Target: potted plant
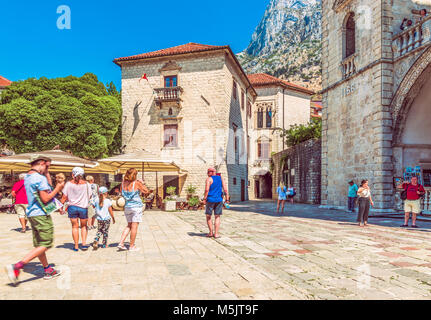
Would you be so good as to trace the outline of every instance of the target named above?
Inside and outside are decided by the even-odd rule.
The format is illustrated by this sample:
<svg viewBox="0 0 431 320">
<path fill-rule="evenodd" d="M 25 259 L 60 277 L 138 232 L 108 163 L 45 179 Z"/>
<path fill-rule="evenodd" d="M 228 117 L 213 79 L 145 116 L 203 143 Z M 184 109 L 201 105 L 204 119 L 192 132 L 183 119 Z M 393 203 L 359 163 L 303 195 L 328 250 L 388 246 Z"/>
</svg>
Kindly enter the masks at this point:
<svg viewBox="0 0 431 320">
<path fill-rule="evenodd" d="M 196 211 L 198 208 L 200 201 L 198 197 L 191 197 L 188 201 L 189 208 L 191 208 L 191 209 Z"/>
<path fill-rule="evenodd" d="M 165 206 L 165 211 L 176 211 L 176 198 L 175 200 L 176 187 L 172 186 L 168 187 L 167 186 L 166 192 L 168 195 L 168 197 L 164 200 Z"/>
<path fill-rule="evenodd" d="M 186 189 L 187 195 L 187 200 L 190 200 L 195 194 L 197 189 L 198 188 L 190 184 Z"/>
</svg>

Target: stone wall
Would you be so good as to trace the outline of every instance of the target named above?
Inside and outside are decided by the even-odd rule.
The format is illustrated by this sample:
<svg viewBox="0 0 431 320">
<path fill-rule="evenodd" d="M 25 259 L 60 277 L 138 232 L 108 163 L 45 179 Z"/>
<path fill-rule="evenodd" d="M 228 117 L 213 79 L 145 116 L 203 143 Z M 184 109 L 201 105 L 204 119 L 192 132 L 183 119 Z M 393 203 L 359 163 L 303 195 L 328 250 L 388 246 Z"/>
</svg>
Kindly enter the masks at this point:
<svg viewBox="0 0 431 320">
<path fill-rule="evenodd" d="M 295 146 L 282 151 L 272 156 L 273 164 L 273 198 L 277 199 L 276 189 L 282 179 L 287 186 L 290 180 L 291 186 L 295 187 L 297 194 L 294 201 L 299 202 L 313 204 L 321 204 L 321 139 L 307 141 Z"/>
</svg>

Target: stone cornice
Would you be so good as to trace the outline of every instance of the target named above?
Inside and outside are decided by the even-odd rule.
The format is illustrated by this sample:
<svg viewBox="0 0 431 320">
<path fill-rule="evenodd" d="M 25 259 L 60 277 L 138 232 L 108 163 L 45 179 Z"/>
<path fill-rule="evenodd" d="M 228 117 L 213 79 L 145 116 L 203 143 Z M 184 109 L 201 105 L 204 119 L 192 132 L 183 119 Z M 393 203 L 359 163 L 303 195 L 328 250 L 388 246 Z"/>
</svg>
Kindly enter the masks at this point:
<svg viewBox="0 0 431 320">
<path fill-rule="evenodd" d="M 350 0 L 335 0 L 333 6 L 333 10 L 337 12 L 343 8 L 350 2 L 352 1 Z"/>
</svg>

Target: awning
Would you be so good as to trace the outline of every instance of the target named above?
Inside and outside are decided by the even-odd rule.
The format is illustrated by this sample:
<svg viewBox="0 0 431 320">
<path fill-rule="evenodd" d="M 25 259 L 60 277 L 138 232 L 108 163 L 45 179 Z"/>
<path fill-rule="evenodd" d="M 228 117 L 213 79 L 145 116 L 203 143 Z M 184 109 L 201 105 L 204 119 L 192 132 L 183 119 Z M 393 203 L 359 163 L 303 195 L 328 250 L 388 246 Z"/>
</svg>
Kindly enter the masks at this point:
<svg viewBox="0 0 431 320">
<path fill-rule="evenodd" d="M 138 171 L 151 172 L 184 172 L 174 161 L 170 160 L 163 160 L 159 158 L 155 155 L 147 151 L 143 150 L 135 153 L 130 153 L 112 157 L 99 160 L 100 164 L 106 164 L 116 169 L 118 173 L 125 173 L 128 169 L 133 168 L 137 169 Z"/>
<path fill-rule="evenodd" d="M 33 156 L 38 155 L 45 156 L 53 160 L 49 172 L 69 172 L 74 167 L 83 167 L 86 173 L 115 173 L 116 169 L 106 164 L 102 164 L 97 162 L 78 157 L 70 153 L 60 150 L 50 150 L 46 151 L 19 154 L 5 157 L 0 157 L 0 172 L 8 172 L 12 171 L 19 172 L 27 172 L 30 168 L 29 162 L 30 162 Z"/>
</svg>

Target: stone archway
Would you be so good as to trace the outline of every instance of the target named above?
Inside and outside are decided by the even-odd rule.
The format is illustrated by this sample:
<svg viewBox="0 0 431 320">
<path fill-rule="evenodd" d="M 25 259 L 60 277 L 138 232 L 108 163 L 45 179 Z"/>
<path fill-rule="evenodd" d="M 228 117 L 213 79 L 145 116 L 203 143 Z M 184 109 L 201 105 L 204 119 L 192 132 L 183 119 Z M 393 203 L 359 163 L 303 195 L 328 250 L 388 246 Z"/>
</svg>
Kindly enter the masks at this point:
<svg viewBox="0 0 431 320">
<path fill-rule="evenodd" d="M 393 145 L 396 146 L 400 144 L 406 121 L 408 114 L 413 103 L 424 85 L 431 76 L 431 46 L 417 59 L 405 76 L 393 98 L 391 108 L 393 123 Z"/>
<path fill-rule="evenodd" d="M 421 180 L 420 183 L 424 185 L 427 191 L 426 197 L 423 202 L 423 209 L 426 213 L 431 212 L 431 99 L 431 48 L 429 48 L 418 58 L 407 73 L 400 85 L 392 102 L 393 132 L 393 159 L 394 177 L 403 177 L 404 173 L 409 169 L 420 173 Z M 402 209 L 402 202 L 397 193 L 395 195 L 395 205 L 397 209 Z"/>
</svg>

